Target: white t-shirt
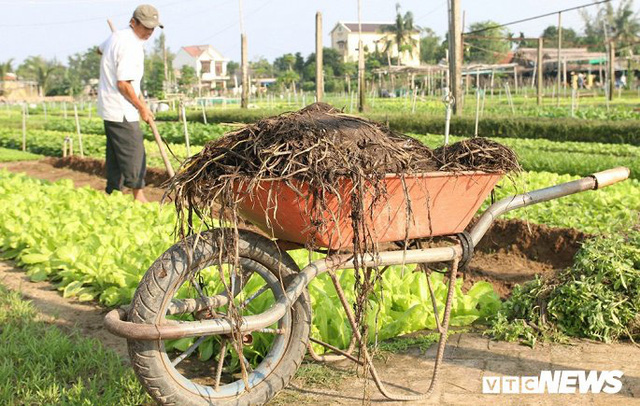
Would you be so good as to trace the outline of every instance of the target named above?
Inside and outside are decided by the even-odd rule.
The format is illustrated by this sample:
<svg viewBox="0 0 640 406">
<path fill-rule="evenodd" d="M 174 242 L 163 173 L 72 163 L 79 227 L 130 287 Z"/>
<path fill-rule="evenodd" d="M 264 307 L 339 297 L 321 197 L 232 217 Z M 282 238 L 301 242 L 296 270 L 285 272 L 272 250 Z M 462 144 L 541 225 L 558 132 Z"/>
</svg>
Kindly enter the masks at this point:
<svg viewBox="0 0 640 406">
<path fill-rule="evenodd" d="M 144 41 L 139 38 L 130 27 L 113 33 L 99 48 L 102 54 L 100 66 L 100 77 L 98 91 L 97 113 L 106 121 L 123 122 L 125 117 L 128 122 L 139 121 L 139 111 L 118 91 L 117 81 L 130 81 L 135 91 L 136 95 L 140 95 L 140 83 L 144 70 L 144 51 L 143 47 Z"/>
</svg>

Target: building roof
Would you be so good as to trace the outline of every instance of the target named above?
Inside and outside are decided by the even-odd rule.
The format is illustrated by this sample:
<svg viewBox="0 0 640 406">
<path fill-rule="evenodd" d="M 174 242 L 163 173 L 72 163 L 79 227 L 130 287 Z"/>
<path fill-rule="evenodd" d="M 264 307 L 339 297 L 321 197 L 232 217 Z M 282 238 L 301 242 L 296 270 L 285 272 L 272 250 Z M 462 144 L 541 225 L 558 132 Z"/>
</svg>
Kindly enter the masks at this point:
<svg viewBox="0 0 640 406">
<path fill-rule="evenodd" d="M 361 29 L 363 33 L 378 33 L 382 31 L 384 26 L 394 25 L 394 22 L 362 22 L 361 25 Z M 340 25 L 344 26 L 349 32 L 358 32 L 358 22 L 348 22 L 338 21 L 332 32 Z M 420 31 L 416 29 L 415 32 L 417 33 Z"/>
<path fill-rule="evenodd" d="M 393 22 L 388 22 L 384 23 L 361 23 L 361 28 L 362 32 L 381 32 L 384 26 L 393 25 Z M 342 22 L 343 25 L 348 29 L 353 32 L 358 32 L 358 22 L 350 23 Z"/>
<path fill-rule="evenodd" d="M 186 46 L 182 47 L 188 54 L 195 58 L 197 58 L 210 47 L 212 46 L 208 45 L 195 45 L 193 46 Z"/>
<path fill-rule="evenodd" d="M 587 61 L 593 59 L 602 58 L 605 54 L 602 52 L 588 52 L 587 48 L 562 48 L 560 54 L 561 60 L 572 61 Z M 513 57 L 522 60 L 537 61 L 537 48 L 519 48 Z M 546 62 L 557 61 L 557 55 L 558 51 L 557 48 L 543 48 L 542 50 L 543 58 Z"/>
</svg>

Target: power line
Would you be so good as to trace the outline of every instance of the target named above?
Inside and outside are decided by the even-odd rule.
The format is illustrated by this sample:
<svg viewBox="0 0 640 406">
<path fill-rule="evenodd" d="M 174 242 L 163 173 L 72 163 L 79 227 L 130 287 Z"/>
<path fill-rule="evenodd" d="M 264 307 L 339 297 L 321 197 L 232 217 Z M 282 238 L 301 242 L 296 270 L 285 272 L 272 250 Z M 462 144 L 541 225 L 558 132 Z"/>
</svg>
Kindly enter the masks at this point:
<svg viewBox="0 0 640 406">
<path fill-rule="evenodd" d="M 86 18 L 73 20 L 59 21 L 53 22 L 21 24 L 1 24 L 0 28 L 21 28 L 36 27 L 53 26 L 64 25 L 77 24 L 96 21 L 104 20 L 110 17 L 120 17 L 126 15 L 130 15 L 131 11 L 109 16 Z M 160 5 L 160 7 L 166 7 L 182 3 L 185 1 L 183 0 L 176 1 Z"/>
<path fill-rule="evenodd" d="M 523 19 L 499 25 L 484 28 L 468 32 L 462 35 L 467 35 L 474 34 L 494 29 L 508 26 L 541 18 L 551 16 L 557 14 L 579 9 L 583 8 L 597 5 L 609 2 L 613 0 L 602 0 L 602 1 L 574 7 L 561 10 L 544 14 Z"/>
</svg>

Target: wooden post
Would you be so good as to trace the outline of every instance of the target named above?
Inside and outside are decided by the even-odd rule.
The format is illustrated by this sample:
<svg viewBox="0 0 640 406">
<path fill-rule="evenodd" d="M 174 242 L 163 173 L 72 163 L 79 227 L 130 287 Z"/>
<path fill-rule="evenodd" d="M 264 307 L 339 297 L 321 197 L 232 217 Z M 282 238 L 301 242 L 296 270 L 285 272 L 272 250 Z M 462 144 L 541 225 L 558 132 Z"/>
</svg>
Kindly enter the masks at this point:
<svg viewBox="0 0 640 406">
<path fill-rule="evenodd" d="M 79 142 L 78 143 L 80 155 L 82 157 L 84 157 L 82 138 L 78 115 L 77 110 L 77 106 L 74 102 L 74 114 L 76 126 L 77 133 Z"/>
<path fill-rule="evenodd" d="M 241 104 L 241 108 L 248 109 L 249 82 L 248 84 L 248 61 L 247 42 L 247 38 L 245 33 L 241 33 L 241 63 L 242 81 Z"/>
<path fill-rule="evenodd" d="M 514 87 L 515 93 L 517 96 L 518 92 L 518 79 L 517 66 L 514 66 Z"/>
<path fill-rule="evenodd" d="M 455 100 L 453 107 L 453 111 L 455 115 L 462 115 L 462 106 L 461 102 L 462 98 L 461 80 L 462 68 L 462 53 L 463 49 L 462 45 L 461 24 L 461 5 L 460 0 L 451 0 L 451 6 L 449 16 L 449 39 L 450 47 L 449 51 L 450 55 L 449 61 L 450 81 L 451 92 Z"/>
<path fill-rule="evenodd" d="M 22 109 L 22 151 L 26 151 L 26 105 L 26 101 Z"/>
<path fill-rule="evenodd" d="M 202 106 L 203 122 L 205 124 L 207 124 L 207 119 L 205 106 L 204 102 L 205 104 L 204 100 Z"/>
<path fill-rule="evenodd" d="M 478 86 L 476 89 L 476 107 L 475 124 L 474 137 L 478 137 L 478 125 L 479 121 L 480 105 L 480 89 Z"/>
<path fill-rule="evenodd" d="M 362 113 L 365 109 L 366 98 L 365 73 L 364 46 L 361 35 L 361 0 L 358 0 L 358 68 L 358 88 L 359 92 L 358 99 L 358 111 Z M 400 51 L 398 54 L 398 58 L 400 58 Z"/>
<path fill-rule="evenodd" d="M 492 68 L 490 80 L 490 87 L 491 95 L 491 99 L 493 99 L 494 91 L 494 80 L 495 70 Z"/>
<path fill-rule="evenodd" d="M 322 14 L 318 11 L 316 14 L 316 102 L 321 102 L 323 98 L 324 89 L 323 66 L 323 55 L 322 32 Z"/>
<path fill-rule="evenodd" d="M 563 58 L 562 67 L 563 65 L 563 85 L 564 95 L 565 99 L 567 95 L 567 81 L 568 83 L 567 74 L 567 66 L 566 59 Z"/>
<path fill-rule="evenodd" d="M 557 98 L 556 103 L 558 107 L 560 103 L 560 95 L 561 73 L 561 67 L 560 63 L 561 57 L 562 35 L 561 17 L 562 13 L 560 11 L 558 14 L 558 38 L 557 61 L 557 92 L 556 94 Z"/>
<path fill-rule="evenodd" d="M 538 38 L 537 62 L 537 104 L 538 106 L 542 105 L 542 93 L 543 71 L 543 56 L 542 52 L 543 48 L 543 37 Z"/>
<path fill-rule="evenodd" d="M 615 45 L 612 39 L 609 43 L 609 70 L 608 75 L 609 79 L 609 83 L 608 100 L 613 100 L 613 96 L 615 88 Z"/>
<path fill-rule="evenodd" d="M 184 131 L 185 141 L 185 145 L 186 149 L 187 157 L 191 157 L 190 150 L 190 146 L 188 130 L 186 114 L 185 105 L 181 101 L 180 105 L 182 114 Z"/>
</svg>

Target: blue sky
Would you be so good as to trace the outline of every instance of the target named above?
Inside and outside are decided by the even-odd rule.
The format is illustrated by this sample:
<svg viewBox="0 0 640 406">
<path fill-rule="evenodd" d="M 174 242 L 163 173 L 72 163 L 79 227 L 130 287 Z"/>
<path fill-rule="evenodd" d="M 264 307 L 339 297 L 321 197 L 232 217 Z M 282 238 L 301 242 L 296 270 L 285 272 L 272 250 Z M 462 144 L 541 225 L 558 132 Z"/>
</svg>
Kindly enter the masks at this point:
<svg viewBox="0 0 640 406">
<path fill-rule="evenodd" d="M 18 63 L 30 55 L 40 55 L 66 62 L 68 56 L 102 42 L 110 33 L 105 19 L 111 18 L 117 27 L 125 27 L 134 9 L 142 1 L 116 0 L 0 0 L 0 62 L 14 57 Z M 276 57 L 288 52 L 302 52 L 305 56 L 314 51 L 315 13 L 320 10 L 323 14 L 324 45 L 330 46 L 329 32 L 338 20 L 357 21 L 357 0 L 329 0 L 321 1 L 299 0 L 243 0 L 245 29 L 247 33 L 250 59 L 265 57 L 271 61 Z M 227 57 L 239 61 L 240 54 L 239 0 L 150 0 L 159 10 L 169 48 L 174 52 L 184 45 L 211 44 Z M 462 7 L 466 12 L 466 25 L 490 19 L 502 23 L 588 3 L 588 0 L 462 0 Z M 447 29 L 447 13 L 446 0 L 399 0 L 403 12 L 412 11 L 417 25 L 432 28 L 441 37 Z M 362 20 L 375 22 L 392 21 L 395 15 L 395 0 L 362 0 Z M 557 16 L 553 16 L 509 27 L 517 34 L 522 31 L 528 36 L 538 36 L 546 26 L 557 24 Z M 563 26 L 581 30 L 583 23 L 577 11 L 563 14 Z"/>
</svg>

